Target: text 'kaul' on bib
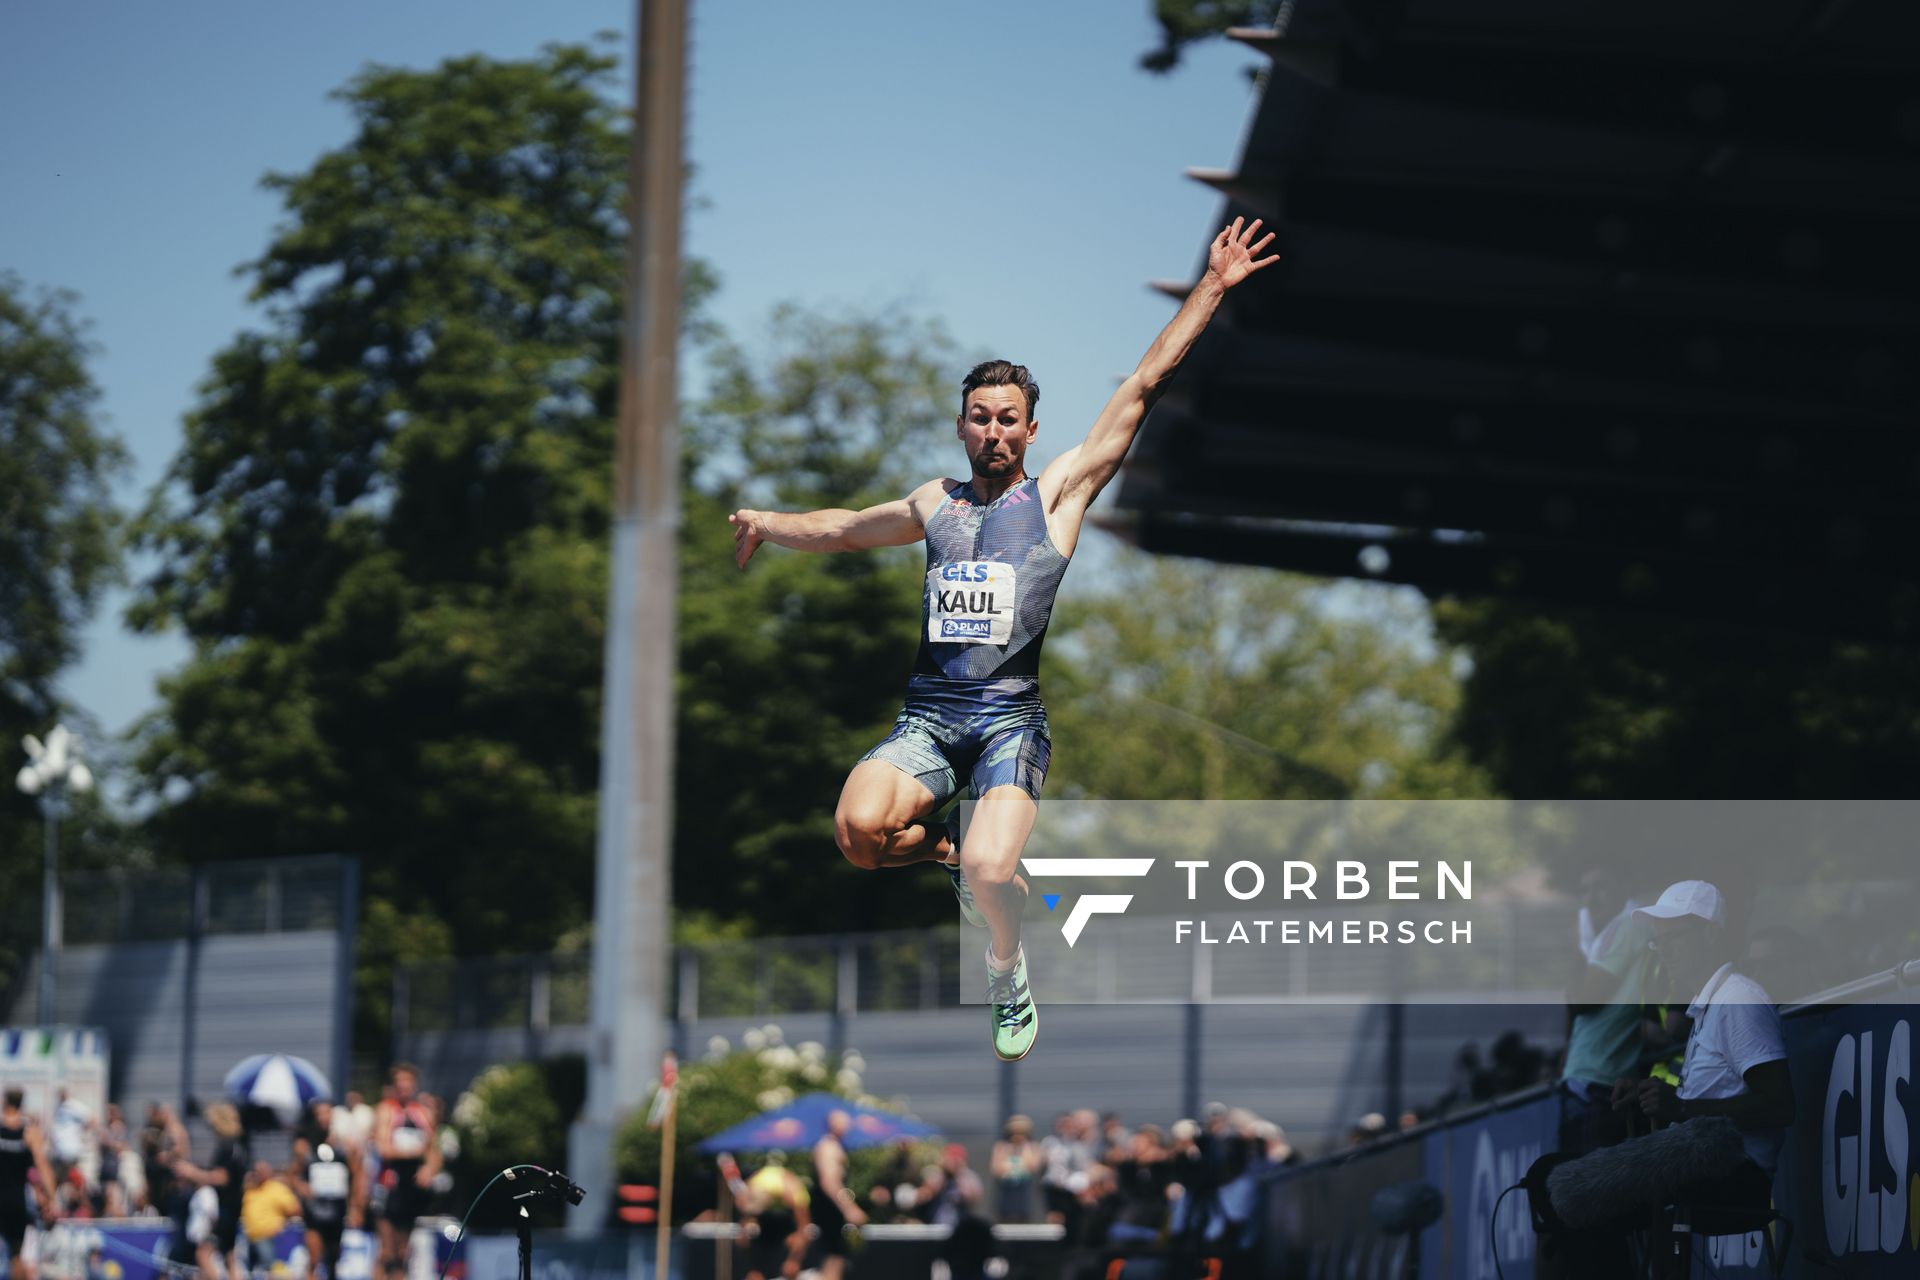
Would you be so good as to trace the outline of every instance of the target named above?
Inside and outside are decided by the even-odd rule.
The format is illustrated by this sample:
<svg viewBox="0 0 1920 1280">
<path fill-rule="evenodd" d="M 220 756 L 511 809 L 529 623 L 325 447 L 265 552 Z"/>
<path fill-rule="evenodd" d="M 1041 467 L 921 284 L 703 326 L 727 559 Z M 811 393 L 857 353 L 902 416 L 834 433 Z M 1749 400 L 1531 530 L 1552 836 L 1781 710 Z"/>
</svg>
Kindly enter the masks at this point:
<svg viewBox="0 0 1920 1280">
<path fill-rule="evenodd" d="M 1016 594 L 1016 575 L 1012 564 L 995 561 L 956 561 L 932 567 L 927 574 L 928 616 L 928 641 L 942 643 L 1006 645 L 1011 642 Z"/>
</svg>

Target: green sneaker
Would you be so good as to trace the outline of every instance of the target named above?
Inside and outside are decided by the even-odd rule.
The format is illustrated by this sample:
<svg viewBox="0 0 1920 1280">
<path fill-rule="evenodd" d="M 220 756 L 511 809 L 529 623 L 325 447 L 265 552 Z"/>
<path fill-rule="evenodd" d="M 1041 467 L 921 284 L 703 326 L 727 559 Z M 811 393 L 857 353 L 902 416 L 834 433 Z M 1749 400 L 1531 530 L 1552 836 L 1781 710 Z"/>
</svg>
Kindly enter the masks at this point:
<svg viewBox="0 0 1920 1280">
<path fill-rule="evenodd" d="M 971 890 L 963 873 L 958 866 L 942 863 L 943 868 L 949 877 L 963 917 L 969 925 L 979 928 L 986 928 L 989 922 L 979 910 Z"/>
<path fill-rule="evenodd" d="M 1004 974 L 996 973 L 988 966 L 988 1003 L 994 1052 L 1002 1061 L 1013 1061 L 1023 1058 L 1032 1049 L 1037 1033 L 1037 1008 L 1032 997 L 1023 950 L 1011 971 Z"/>
</svg>

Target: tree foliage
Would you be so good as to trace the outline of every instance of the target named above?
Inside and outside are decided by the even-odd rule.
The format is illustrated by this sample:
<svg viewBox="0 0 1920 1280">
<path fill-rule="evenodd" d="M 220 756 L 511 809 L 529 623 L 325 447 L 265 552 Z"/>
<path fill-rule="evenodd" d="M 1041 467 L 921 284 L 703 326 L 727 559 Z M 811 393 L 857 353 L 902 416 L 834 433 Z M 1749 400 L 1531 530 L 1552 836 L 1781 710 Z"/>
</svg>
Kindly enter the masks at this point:
<svg viewBox="0 0 1920 1280">
<path fill-rule="evenodd" d="M 1224 34 L 1232 28 L 1264 26 L 1278 7 L 1274 0 L 1155 0 L 1152 12 L 1162 31 L 1162 45 L 1141 56 L 1140 66 L 1159 73 L 1171 72 L 1178 64 L 1183 50 L 1193 43 Z"/>
<path fill-rule="evenodd" d="M 1335 590 L 1302 578 L 1197 561 L 1129 555 L 1098 590 L 1063 592 L 1046 681 L 1056 748 L 1049 792 L 1101 799 L 1297 799 L 1354 796 L 1459 798 L 1486 794 L 1485 780 L 1446 739 L 1459 689 L 1450 651 L 1422 642 L 1425 608 L 1405 594 Z"/>
<path fill-rule="evenodd" d="M 245 268 L 269 321 L 220 352 L 186 423 L 186 442 L 137 527 L 159 564 L 130 615 L 142 627 L 181 626 L 194 644 L 192 661 L 162 684 L 164 711 L 144 728 L 138 764 L 160 808 L 152 823 L 166 843 L 197 858 L 342 850 L 367 854 L 369 891 L 407 915 L 427 908 L 450 921 L 459 950 L 538 945 L 581 920 L 590 880 L 626 148 L 624 124 L 607 96 L 615 61 L 579 47 L 554 47 L 532 61 L 457 58 L 427 72 L 371 67 L 340 92 L 358 131 L 305 173 L 270 177 L 287 214 L 263 257 Z"/>
<path fill-rule="evenodd" d="M 126 463 L 125 449 L 97 418 L 98 391 L 87 368 L 89 345 L 71 293 L 31 289 L 12 274 L 0 273 L 0 743 L 5 744 L 4 792 L 0 792 L 0 915 L 8 938 L 37 938 L 41 834 L 36 804 L 12 785 L 13 771 L 24 762 L 17 745 L 25 733 L 44 735 L 62 717 L 89 739 L 89 760 L 98 771 L 103 764 L 102 736 L 60 706 L 56 679 L 78 656 L 82 626 L 119 568 L 118 515 L 110 487 Z M 77 797 L 62 843 L 87 865 L 89 850 L 112 826 L 95 796 Z M 0 989 L 8 982 L 13 962 L 0 956 Z"/>
<path fill-rule="evenodd" d="M 111 482 L 126 462 L 125 448 L 96 419 L 98 392 L 86 367 L 88 347 L 72 293 L 29 290 L 17 277 L 0 272 L 0 706 L 9 714 L 47 715 L 54 709 L 53 678 L 77 656 L 80 629 L 118 564 Z"/>
<path fill-rule="evenodd" d="M 1875 797 L 1910 795 L 1920 764 L 1920 657 L 1913 650 L 1840 643 L 1805 634 L 1490 601 L 1444 603 L 1435 610 L 1441 635 L 1473 653 L 1455 736 L 1505 793 L 1520 798 L 1744 799 Z"/>
<path fill-rule="evenodd" d="M 675 895 L 677 908 L 751 919 L 766 933 L 885 927 L 942 917 L 948 901 L 925 876 L 863 874 L 844 861 L 834 845 L 832 818 L 839 788 L 855 759 L 887 732 L 916 649 L 922 550 L 821 556 L 764 547 L 743 573 L 734 566 L 727 513 L 743 505 L 804 509 L 861 505 L 898 496 L 944 468 L 938 448 L 950 435 L 958 384 L 957 357 L 939 330 L 893 315 L 829 316 L 787 306 L 777 312 L 763 350 L 727 344 L 716 352 L 711 393 L 689 417 L 690 470 L 697 480 L 684 510 L 680 603 Z"/>
</svg>

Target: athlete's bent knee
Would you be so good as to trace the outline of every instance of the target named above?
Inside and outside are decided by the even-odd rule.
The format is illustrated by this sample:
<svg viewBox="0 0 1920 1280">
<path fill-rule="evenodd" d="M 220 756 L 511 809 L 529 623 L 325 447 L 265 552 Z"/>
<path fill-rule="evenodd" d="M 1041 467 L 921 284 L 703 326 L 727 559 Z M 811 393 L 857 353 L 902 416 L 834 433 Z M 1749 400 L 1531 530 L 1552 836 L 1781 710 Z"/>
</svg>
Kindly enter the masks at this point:
<svg viewBox="0 0 1920 1280">
<path fill-rule="evenodd" d="M 863 869 L 880 869 L 884 864 L 883 853 L 887 843 L 887 835 L 877 823 L 859 821 L 844 814 L 836 814 L 836 842 L 844 857 L 854 865 Z"/>
<path fill-rule="evenodd" d="M 994 888 L 1004 887 L 1014 882 L 1019 857 L 1007 857 L 999 855 L 970 855 L 963 847 L 961 859 L 964 873 L 968 880 L 974 884 Z"/>
</svg>

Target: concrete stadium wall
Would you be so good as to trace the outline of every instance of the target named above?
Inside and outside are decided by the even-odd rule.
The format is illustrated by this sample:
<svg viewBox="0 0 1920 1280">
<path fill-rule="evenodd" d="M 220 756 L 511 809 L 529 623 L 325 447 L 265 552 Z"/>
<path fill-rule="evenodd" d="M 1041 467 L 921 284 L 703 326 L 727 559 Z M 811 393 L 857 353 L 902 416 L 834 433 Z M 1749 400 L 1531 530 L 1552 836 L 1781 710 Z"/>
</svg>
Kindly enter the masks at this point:
<svg viewBox="0 0 1920 1280">
<path fill-rule="evenodd" d="M 110 1098 L 129 1108 L 130 1119 L 152 1099 L 179 1104 L 185 1097 L 218 1098 L 223 1075 L 243 1057 L 262 1052 L 282 1052 L 307 1058 L 337 1079 L 345 1069 L 351 1014 L 342 977 L 347 944 L 337 932 L 306 931 L 272 934 L 220 935 L 189 941 L 130 942 L 65 948 L 58 961 L 55 1023 L 103 1028 L 108 1034 L 111 1056 Z M 7 1021 L 16 1026 L 37 1024 L 36 976 L 25 982 Z"/>
</svg>

